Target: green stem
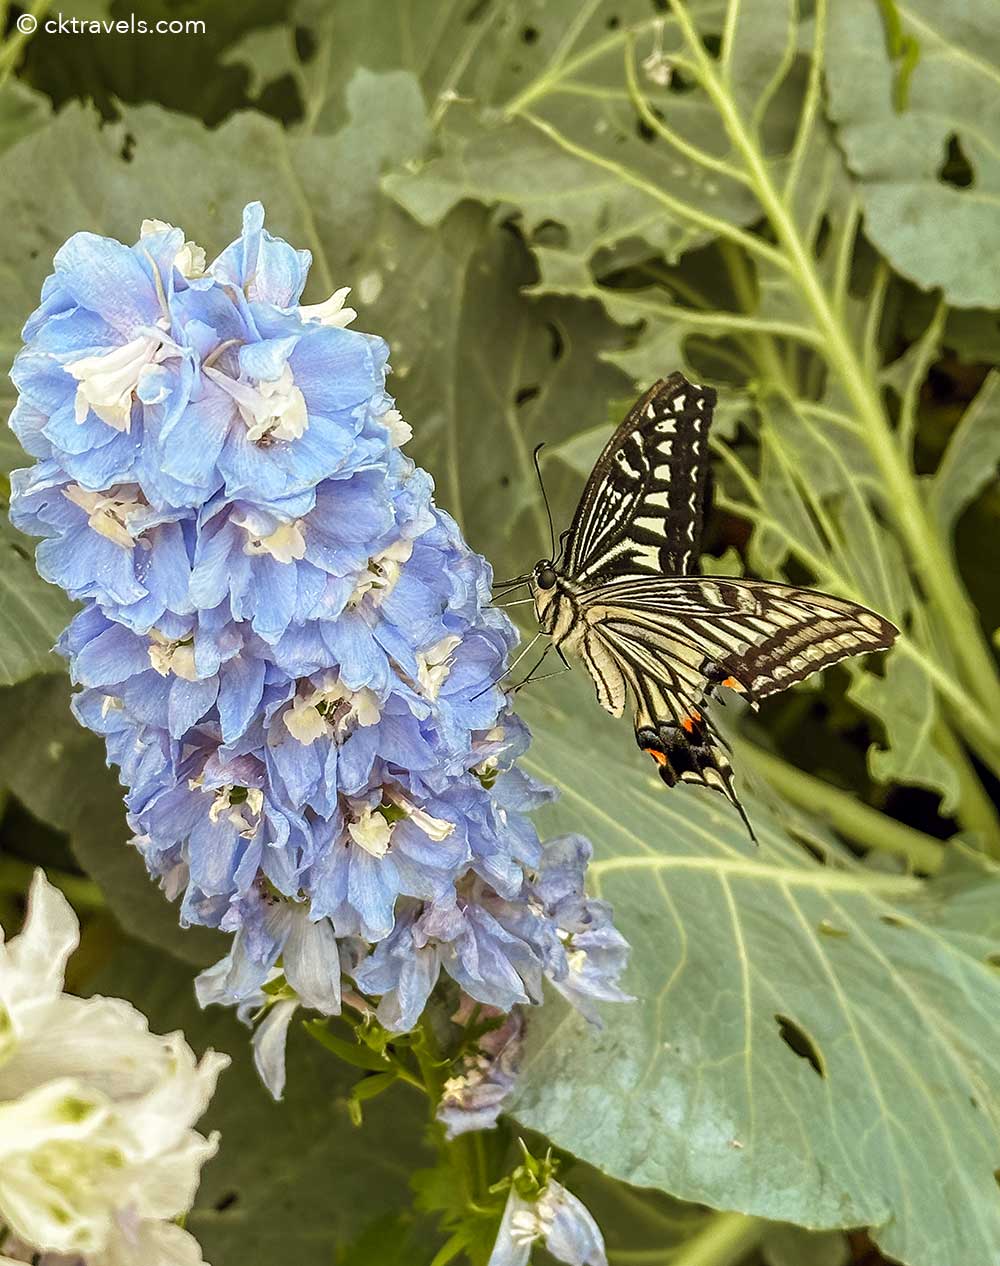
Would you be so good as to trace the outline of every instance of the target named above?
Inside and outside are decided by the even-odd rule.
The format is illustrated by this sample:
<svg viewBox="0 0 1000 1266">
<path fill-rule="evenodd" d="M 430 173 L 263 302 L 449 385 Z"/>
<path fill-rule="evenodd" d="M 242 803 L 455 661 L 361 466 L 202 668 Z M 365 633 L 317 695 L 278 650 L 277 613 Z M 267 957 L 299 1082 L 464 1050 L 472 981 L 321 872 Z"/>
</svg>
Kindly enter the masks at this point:
<svg viewBox="0 0 1000 1266">
<path fill-rule="evenodd" d="M 814 813 L 856 844 L 904 858 L 913 869 L 930 874 L 940 869 L 944 859 L 943 847 L 930 837 L 898 822 L 864 804 L 853 795 L 800 770 L 745 739 L 734 742 L 742 764 L 756 771 L 789 801 Z"/>
<path fill-rule="evenodd" d="M 669 1257 L 670 1266 L 737 1266 L 759 1245 L 768 1223 L 763 1219 L 734 1212 L 720 1212 L 711 1217 L 705 1226 Z M 637 1253 L 626 1257 L 623 1253 L 617 1257 L 620 1262 L 637 1264 L 639 1260 Z M 668 1256 L 663 1252 L 658 1260 L 665 1263 Z M 652 1266 L 652 1259 L 647 1259 Z"/>
<path fill-rule="evenodd" d="M 106 902 L 98 885 L 91 880 L 56 869 L 43 867 L 45 874 L 50 883 L 61 890 L 75 909 L 82 911 L 92 911 L 106 908 Z M 6 856 L 0 860 L 0 892 L 22 893 L 28 890 L 37 867 L 33 864 L 14 857 Z"/>
<path fill-rule="evenodd" d="M 887 505 L 891 506 L 912 563 L 948 634 L 956 662 L 962 666 L 966 686 L 980 701 L 988 715 L 1000 716 L 1000 685 L 993 656 L 985 640 L 976 613 L 959 580 L 945 544 L 927 512 L 884 411 L 877 383 L 850 341 L 824 289 L 809 252 L 786 205 L 773 183 L 764 158 L 740 117 L 732 99 L 719 80 L 714 67 L 681 0 L 670 0 L 671 8 L 699 67 L 699 76 L 751 178 L 753 188 L 771 224 L 786 261 L 822 337 L 825 355 L 863 424 L 868 445 L 885 485 Z M 816 24 L 825 23 L 825 3 L 818 4 Z"/>
<path fill-rule="evenodd" d="M 36 19 L 36 27 L 29 31 L 15 30 L 0 46 L 0 88 L 5 83 L 16 63 L 23 49 L 32 37 L 50 8 L 51 0 L 33 0 L 26 14 Z"/>
<path fill-rule="evenodd" d="M 991 857 L 1000 858 L 1000 819 L 991 799 L 984 789 L 963 745 L 946 719 L 942 719 L 935 731 L 935 745 L 958 777 L 960 787 L 959 798 L 961 825 L 979 836 L 981 848 Z"/>
</svg>

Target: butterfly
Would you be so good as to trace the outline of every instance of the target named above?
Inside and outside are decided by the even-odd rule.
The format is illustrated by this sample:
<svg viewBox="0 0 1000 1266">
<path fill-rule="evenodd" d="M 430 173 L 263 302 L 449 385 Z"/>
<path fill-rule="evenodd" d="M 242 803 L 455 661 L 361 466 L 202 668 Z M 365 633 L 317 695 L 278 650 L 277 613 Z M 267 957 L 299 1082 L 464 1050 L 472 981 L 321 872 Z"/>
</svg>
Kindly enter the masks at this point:
<svg viewBox="0 0 1000 1266">
<path fill-rule="evenodd" d="M 709 460 L 708 439 L 717 393 L 674 373 L 653 385 L 630 410 L 598 457 L 557 556 L 537 562 L 531 573 L 507 583 L 529 584 L 541 635 L 547 635 L 565 663 L 564 650 L 580 658 L 594 682 L 599 704 L 618 717 L 631 699 L 637 745 L 653 759 L 666 786 L 692 782 L 721 792 L 738 811 L 752 838 L 755 834 L 736 792 L 727 746 L 707 715 L 706 703 L 724 687 L 754 704 L 849 656 L 889 649 L 899 630 L 884 617 L 854 602 L 804 588 L 773 582 L 699 574 Z"/>
</svg>

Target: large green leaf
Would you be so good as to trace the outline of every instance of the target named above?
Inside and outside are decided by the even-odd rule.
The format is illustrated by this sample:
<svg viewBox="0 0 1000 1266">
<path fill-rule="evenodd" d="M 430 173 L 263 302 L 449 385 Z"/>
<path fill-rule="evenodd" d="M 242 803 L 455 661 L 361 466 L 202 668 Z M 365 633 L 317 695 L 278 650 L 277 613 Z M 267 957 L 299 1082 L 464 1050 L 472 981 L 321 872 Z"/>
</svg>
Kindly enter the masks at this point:
<svg viewBox="0 0 1000 1266">
<path fill-rule="evenodd" d="M 15 795 L 35 817 L 67 834 L 77 860 L 98 883 L 119 923 L 132 935 L 166 949 L 193 964 L 203 966 L 221 957 L 228 950 L 228 938 L 203 928 L 180 929 L 177 910 L 149 879 L 139 853 L 130 845 L 122 801 L 123 790 L 113 772 L 106 767 L 103 741 L 79 725 L 69 710 L 69 682 L 62 674 L 42 677 L 0 691 L 0 783 Z"/>
<path fill-rule="evenodd" d="M 903 58 L 893 58 L 879 6 L 866 0 L 838 0 L 830 6 L 830 29 L 825 61 L 830 109 L 865 206 L 867 232 L 898 270 L 926 288 L 941 287 L 949 302 L 965 308 L 1000 304 L 1000 286 L 995 271 L 982 265 L 1000 251 L 1000 169 L 994 137 L 1000 112 L 1000 43 L 997 38 L 997 14 L 992 0 L 965 0 L 944 5 L 935 0 L 901 0 L 882 7 L 896 11 L 901 22 L 900 41 L 910 39 L 920 55 L 910 74 Z M 956 150 L 972 170 L 949 173 L 946 165 Z"/>
<path fill-rule="evenodd" d="M 221 1131 L 220 1152 L 204 1171 L 195 1206 L 185 1222 L 213 1266 L 272 1266 L 279 1261 L 302 1266 L 327 1266 L 371 1225 L 410 1206 L 408 1179 L 413 1170 L 431 1159 L 423 1144 L 427 1107 L 417 1092 L 402 1085 L 366 1104 L 362 1128 L 352 1126 L 347 1110 L 346 1095 L 358 1075 L 292 1026 L 288 1054 L 288 1079 L 284 1101 L 277 1105 L 262 1086 L 250 1061 L 249 1030 L 237 1022 L 232 1011 L 214 1007 L 200 1012 L 194 1000 L 190 969 L 164 954 L 132 941 L 117 945 L 112 964 L 90 983 L 94 991 L 129 998 L 149 1017 L 152 1030 L 165 1033 L 181 1028 L 198 1053 L 209 1047 L 229 1053 L 234 1063 L 221 1075 L 216 1095 L 198 1128 Z"/>
<path fill-rule="evenodd" d="M 1000 1254 L 1000 1209 L 993 1172 L 1000 1164 L 1000 1057 L 994 1037 L 1000 982 L 991 958 L 1000 946 L 1000 870 L 971 856 L 948 877 L 931 884 L 870 869 L 824 844 L 825 866 L 790 836 L 772 810 L 751 794 L 746 803 L 762 843 L 757 851 L 723 797 L 689 788 L 666 791 L 637 755 L 622 763 L 632 735 L 600 714 L 586 682 L 574 689 L 562 682 L 547 701 L 524 706 L 536 736 L 527 762 L 536 775 L 560 788 L 563 799 L 545 813 L 546 827 L 585 831 L 596 841 L 592 886 L 614 905 L 616 922 L 634 946 L 627 983 L 639 1001 L 605 1008 L 606 1028 L 597 1032 L 554 998 L 531 1019 L 525 1065 L 513 1112 L 522 1121 L 620 1179 L 714 1206 L 824 1229 L 867 1224 L 886 1252 L 916 1266 L 980 1266 Z"/>
<path fill-rule="evenodd" d="M 8 524 L 5 505 L 0 511 L 0 686 L 8 686 L 40 673 L 60 672 L 63 666 L 62 660 L 50 650 L 72 616 L 75 607 L 60 590 L 44 581 L 37 575 L 32 560 L 32 543 Z"/>
</svg>

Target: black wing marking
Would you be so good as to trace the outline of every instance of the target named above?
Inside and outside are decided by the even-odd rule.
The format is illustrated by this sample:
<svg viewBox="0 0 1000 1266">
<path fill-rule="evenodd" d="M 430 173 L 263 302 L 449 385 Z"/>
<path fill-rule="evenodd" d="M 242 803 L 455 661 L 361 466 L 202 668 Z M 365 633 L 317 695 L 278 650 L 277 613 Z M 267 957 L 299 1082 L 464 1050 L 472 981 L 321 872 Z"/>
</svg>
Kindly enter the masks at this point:
<svg viewBox="0 0 1000 1266">
<path fill-rule="evenodd" d="M 723 741 L 704 714 L 705 702 L 721 684 L 747 696 L 753 704 L 848 656 L 889 648 L 899 631 L 888 620 L 853 602 L 791 586 L 723 577 L 651 578 L 637 577 L 616 581 L 579 595 L 580 609 L 588 629 L 586 664 L 596 682 L 611 675 L 604 656 L 616 665 L 634 697 L 636 741 L 656 761 L 661 778 L 671 787 L 680 781 L 700 783 L 721 792 L 733 803 L 754 835 L 734 788 L 732 768 Z"/>
<path fill-rule="evenodd" d="M 679 372 L 657 383 L 635 404 L 611 437 L 597 461 L 583 493 L 568 534 L 565 559 L 560 569 L 570 580 L 585 585 L 596 585 L 627 574 L 686 575 L 698 570 L 709 463 L 707 440 L 717 393 L 713 389 L 689 383 Z"/>
</svg>

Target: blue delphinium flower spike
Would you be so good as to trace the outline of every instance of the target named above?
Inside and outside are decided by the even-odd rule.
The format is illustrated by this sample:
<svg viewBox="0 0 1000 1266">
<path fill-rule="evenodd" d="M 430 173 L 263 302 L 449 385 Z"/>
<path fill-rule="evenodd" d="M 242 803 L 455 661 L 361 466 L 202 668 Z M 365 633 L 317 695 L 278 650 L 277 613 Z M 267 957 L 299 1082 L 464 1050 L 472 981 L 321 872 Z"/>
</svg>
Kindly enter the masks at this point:
<svg viewBox="0 0 1000 1266">
<path fill-rule="evenodd" d="M 392 1030 L 412 1028 L 443 971 L 478 1003 L 503 1010 L 541 1000 L 544 977 L 591 1015 L 594 999 L 615 999 L 627 949 L 604 904 L 583 896 L 589 845 L 574 836 L 541 844 L 526 813 L 552 795 L 515 767 L 529 737 L 497 686 L 517 634 L 504 614 L 490 606 L 491 572 L 432 498 L 432 481 L 400 449 L 411 433 L 385 390 L 388 348 L 381 338 L 353 331 L 344 288 L 320 304 L 300 304 L 311 258 L 265 231 L 263 208 L 247 206 L 241 236 L 213 262 L 178 229 L 151 219 L 133 246 L 80 232 L 59 250 L 11 373 L 20 395 L 10 423 L 36 464 L 12 475 L 13 523 L 39 538 L 39 571 L 84 605 L 59 642 L 78 690 L 73 705 L 79 720 L 105 737 L 109 759 L 119 766 L 135 846 L 171 898 L 179 897 L 181 923 L 214 926 L 232 934 L 231 952 L 199 979 L 199 998 L 266 1012 L 257 1039 L 258 1066 L 277 1092 L 284 1077 L 281 1038 L 296 1004 L 336 1014 L 345 985 L 377 1000 L 379 1019 Z"/>
</svg>

